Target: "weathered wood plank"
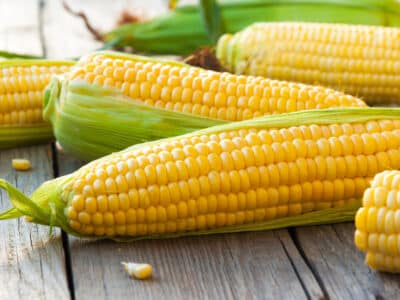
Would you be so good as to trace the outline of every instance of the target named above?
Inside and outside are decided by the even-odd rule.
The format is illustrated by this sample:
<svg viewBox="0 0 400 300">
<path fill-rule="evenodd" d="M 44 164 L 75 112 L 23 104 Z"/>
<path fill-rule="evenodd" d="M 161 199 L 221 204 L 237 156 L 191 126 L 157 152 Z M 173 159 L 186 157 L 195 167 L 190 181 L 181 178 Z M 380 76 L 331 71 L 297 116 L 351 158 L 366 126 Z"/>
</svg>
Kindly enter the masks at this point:
<svg viewBox="0 0 400 300">
<path fill-rule="evenodd" d="M 85 299 L 90 296 L 100 299 L 124 299 L 130 297 L 153 299 L 161 299 L 166 297 L 170 299 L 274 299 L 285 298 L 307 299 L 306 295 L 280 242 L 272 231 L 262 233 L 249 233 L 175 239 L 171 240 L 153 240 L 119 244 L 109 241 L 89 242 L 73 239 L 70 243 L 75 282 L 75 292 L 78 299 Z M 131 280 L 122 269 L 120 261 L 129 261 L 150 262 L 154 268 L 154 279 L 146 282 Z M 316 288 L 311 295 L 321 295 Z M 102 281 L 102 285 L 97 284 Z"/>
<path fill-rule="evenodd" d="M 297 243 L 302 249 L 306 258 L 318 277 L 331 299 L 398 299 L 400 292 L 400 275 L 389 275 L 373 271 L 363 264 L 364 255 L 356 249 L 353 239 L 354 227 L 350 222 L 346 224 L 341 224 L 321 226 L 316 226 L 296 229 Z"/>
<path fill-rule="evenodd" d="M 0 222 L 0 299 L 68 299 L 69 295 L 66 280 L 63 249 L 59 229 L 49 237 L 48 228 L 27 223 L 20 219 Z M 44 146 L 37 146 L 5 151 L 0 151 L 0 178 L 5 178 L 24 192 L 29 194 L 44 181 L 52 177 L 52 165 L 50 147 Z M 11 158 L 22 157 L 30 159 L 34 168 L 28 172 L 16 172 L 11 167 Z M 10 207 L 8 197 L 2 192 L 0 198 L 0 208 L 2 212 Z"/>
<path fill-rule="evenodd" d="M 49 237 L 47 228 L 26 223 L 22 220 L 0 221 L 0 299 L 68 299 L 69 295 L 66 280 L 62 244 L 59 237 L 60 231 L 56 229 L 54 234 Z M 17 52 L 42 55 L 42 47 L 39 36 L 39 2 L 18 0 L 12 1 L 0 0 L 0 49 Z M 0 178 L 5 178 L 22 190 L 29 194 L 44 181 L 53 177 L 51 150 L 49 146 L 36 146 L 4 151 L 0 151 Z M 18 172 L 13 170 L 11 166 L 11 159 L 17 157 L 23 157 L 31 160 L 34 169 L 28 172 Z M 8 197 L 2 192 L 0 196 L 0 207 L 2 211 L 10 207 Z"/>
</svg>

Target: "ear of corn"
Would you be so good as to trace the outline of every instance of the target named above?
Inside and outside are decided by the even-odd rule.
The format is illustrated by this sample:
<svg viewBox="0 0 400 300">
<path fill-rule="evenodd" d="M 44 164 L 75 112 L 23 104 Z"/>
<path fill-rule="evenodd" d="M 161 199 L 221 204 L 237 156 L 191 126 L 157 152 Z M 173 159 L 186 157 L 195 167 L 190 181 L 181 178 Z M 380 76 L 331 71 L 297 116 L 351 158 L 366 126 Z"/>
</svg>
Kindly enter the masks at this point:
<svg viewBox="0 0 400 300">
<path fill-rule="evenodd" d="M 0 216 L 3 219 L 27 216 L 34 222 L 60 227 L 72 234 L 88 237 L 130 239 L 179 236 L 277 228 L 298 225 L 333 222 L 352 219 L 361 197 L 374 175 L 384 170 L 400 168 L 400 109 L 362 108 L 348 108 L 298 112 L 282 115 L 271 116 L 213 127 L 185 135 L 137 145 L 92 162 L 72 174 L 44 183 L 29 199 L 5 181 L 0 181 L 0 186 L 8 192 L 14 208 Z"/>
<path fill-rule="evenodd" d="M 328 86 L 359 97 L 372 104 L 385 103 L 400 103 L 400 50 L 398 44 L 400 33 L 400 29 L 396 28 L 373 26 L 361 26 L 336 24 L 290 23 L 263 23 L 255 24 L 236 34 L 221 36 L 217 46 L 217 56 L 224 67 L 235 73 L 240 74 L 264 76 L 271 78 Z"/>
<path fill-rule="evenodd" d="M 42 117 L 42 102 L 43 92 L 52 75 L 59 74 L 67 71 L 74 62 L 64 61 L 56 61 L 33 59 L 11 59 L 9 60 L 0 61 L 0 149 L 33 144 L 44 142 L 51 140 L 53 136 L 50 124 L 44 121 Z"/>
<path fill-rule="evenodd" d="M 399 237 L 400 231 L 400 203 L 399 199 L 400 179 L 400 171 L 387 170 L 376 175 L 371 183 L 371 187 L 366 190 L 363 197 L 362 207 L 357 212 L 355 222 L 356 227 L 355 238 L 356 247 L 366 253 L 365 261 L 371 268 L 382 271 L 395 272 L 400 272 L 400 241 Z"/>
<path fill-rule="evenodd" d="M 125 148 L 133 144 L 182 134 L 231 121 L 237 121 L 256 117 L 266 114 L 275 114 L 313 108 L 352 107 L 365 106 L 364 102 L 354 97 L 324 88 L 270 80 L 262 78 L 239 76 L 200 69 L 176 62 L 161 61 L 143 57 L 101 51 L 82 58 L 72 70 L 65 81 L 54 79 L 46 91 L 44 118 L 52 123 L 55 135 L 62 146 L 77 157 L 86 160 L 96 158 Z"/>
<path fill-rule="evenodd" d="M 307 22 L 319 22 L 399 26 L 400 22 L 400 6 L 397 1 L 363 0 L 344 1 L 340 0 L 315 0 L 311 1 L 301 0 L 287 0 L 283 2 L 274 0 L 241 0 L 239 1 L 224 1 L 220 3 L 224 25 L 226 32 L 234 33 L 256 22 L 302 21 Z M 193 5 L 180 7 L 161 16 L 146 22 L 123 25 L 105 35 L 106 42 L 114 45 L 131 47 L 137 52 L 177 54 L 187 54 L 201 47 L 212 44 L 207 35 L 203 25 L 198 7 Z"/>
</svg>

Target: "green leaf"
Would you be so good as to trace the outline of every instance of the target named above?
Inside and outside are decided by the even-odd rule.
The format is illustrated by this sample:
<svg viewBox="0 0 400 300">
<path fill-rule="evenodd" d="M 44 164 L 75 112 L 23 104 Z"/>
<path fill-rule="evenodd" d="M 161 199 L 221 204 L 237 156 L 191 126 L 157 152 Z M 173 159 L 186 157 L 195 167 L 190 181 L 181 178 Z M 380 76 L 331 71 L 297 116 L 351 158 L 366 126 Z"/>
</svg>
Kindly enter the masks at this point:
<svg viewBox="0 0 400 300">
<path fill-rule="evenodd" d="M 0 58 L 4 58 L 8 59 L 12 58 L 31 59 L 42 59 L 43 57 L 27 54 L 22 54 L 11 52 L 5 51 L 1 51 L 0 49 Z"/>
<path fill-rule="evenodd" d="M 218 2 L 218 8 L 223 18 L 223 28 L 226 33 L 235 33 L 254 23 L 259 22 L 300 21 L 307 22 L 338 23 L 395 26 L 400 26 L 400 2 L 392 0 L 286 0 L 226 0 Z M 198 4 L 194 5 L 183 5 L 145 22 L 123 25 L 105 34 L 105 41 L 120 39 L 116 44 L 120 47 L 131 47 L 137 52 L 144 53 L 186 55 L 199 48 L 213 45 L 205 29 Z M 208 5 L 215 1 L 203 1 Z"/>
<path fill-rule="evenodd" d="M 221 12 L 221 9 L 216 0 L 200 0 L 199 5 L 200 12 L 202 17 L 203 24 L 210 39 L 213 43 L 217 42 L 219 37 L 225 33 L 225 29 L 224 27 L 223 20 Z"/>
</svg>

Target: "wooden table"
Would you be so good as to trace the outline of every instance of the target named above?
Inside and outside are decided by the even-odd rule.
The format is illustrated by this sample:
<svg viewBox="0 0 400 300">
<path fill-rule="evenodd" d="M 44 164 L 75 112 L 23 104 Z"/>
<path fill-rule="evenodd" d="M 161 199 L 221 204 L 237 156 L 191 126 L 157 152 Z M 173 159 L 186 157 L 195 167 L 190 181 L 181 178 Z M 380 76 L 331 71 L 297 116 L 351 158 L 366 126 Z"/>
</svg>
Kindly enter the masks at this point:
<svg viewBox="0 0 400 300">
<path fill-rule="evenodd" d="M 363 263 L 363 255 L 355 249 L 353 242 L 354 224 L 342 224 L 253 233 L 232 234 L 165 240 L 156 240 L 122 244 L 109 241 L 89 242 L 70 237 L 57 230 L 49 237 L 47 227 L 28 224 L 22 220 L 0 221 L 0 299 L 194 299 L 388 299 L 400 298 L 400 277 L 370 271 Z M 57 0 L 0 0 L 0 49 L 30 53 L 60 58 L 75 57 L 99 47 L 99 43 L 94 41 L 81 22 L 64 11 Z M 29 147 L 0 152 L 0 177 L 5 178 L 27 193 L 32 192 L 43 181 L 75 170 L 81 163 L 55 150 L 53 143 L 41 146 Z M 134 1 L 89 1 L 68 0 L 72 8 L 85 11 L 96 26 L 103 30 L 111 27 L 116 16 L 123 6 Z M 121 261 L 150 262 L 154 268 L 154 279 L 147 281 L 136 281 L 128 278 L 120 265 Z M 33 171 L 25 173 L 12 170 L 9 161 L 15 157 L 26 157 L 32 161 Z M 157 1 L 146 0 L 145 4 L 154 8 L 152 12 L 164 10 Z M 2 192 L 0 202 L 2 211 L 10 206 L 7 198 Z M 144 4 L 137 0 L 133 5 Z"/>
</svg>

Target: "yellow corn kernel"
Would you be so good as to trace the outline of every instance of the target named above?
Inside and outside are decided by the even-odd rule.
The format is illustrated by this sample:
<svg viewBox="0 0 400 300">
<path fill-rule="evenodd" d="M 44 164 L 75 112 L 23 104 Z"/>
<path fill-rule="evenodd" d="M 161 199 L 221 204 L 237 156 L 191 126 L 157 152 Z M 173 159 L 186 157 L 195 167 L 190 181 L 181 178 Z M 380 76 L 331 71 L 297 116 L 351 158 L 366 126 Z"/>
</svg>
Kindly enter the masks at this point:
<svg viewBox="0 0 400 300">
<path fill-rule="evenodd" d="M 130 277 L 138 279 L 143 280 L 147 279 L 151 277 L 153 272 L 152 267 L 150 264 L 137 263 L 129 262 L 121 262 L 121 263 L 124 267 L 125 271 L 127 272 Z"/>
<path fill-rule="evenodd" d="M 15 170 L 22 171 L 26 171 L 31 169 L 31 162 L 27 159 L 18 158 L 16 159 L 12 159 L 12 166 Z"/>
</svg>

